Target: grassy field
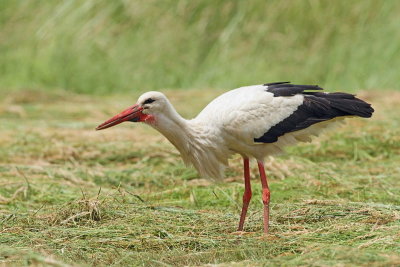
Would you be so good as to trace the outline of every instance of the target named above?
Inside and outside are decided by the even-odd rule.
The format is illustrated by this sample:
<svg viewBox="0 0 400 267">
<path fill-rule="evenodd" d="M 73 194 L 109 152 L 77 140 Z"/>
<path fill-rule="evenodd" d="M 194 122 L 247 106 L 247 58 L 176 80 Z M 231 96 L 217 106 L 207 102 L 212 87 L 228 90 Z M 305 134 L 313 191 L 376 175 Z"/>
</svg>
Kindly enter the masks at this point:
<svg viewBox="0 0 400 267">
<path fill-rule="evenodd" d="M 297 266 L 301 265 L 326 266 L 400 266 L 400 117 L 400 92 L 360 92 L 360 96 L 373 103 L 376 112 L 371 120 L 352 119 L 344 126 L 328 133 L 309 144 L 305 144 L 289 149 L 286 155 L 269 159 L 267 165 L 272 193 L 271 234 L 265 238 L 262 234 L 262 206 L 258 176 L 252 178 L 254 195 L 246 228 L 247 235 L 234 234 L 238 222 L 243 188 L 240 157 L 233 158 L 225 180 L 216 183 L 199 178 L 194 170 L 185 167 L 174 148 L 155 131 L 144 125 L 125 124 L 102 132 L 93 131 L 95 126 L 135 101 L 136 95 L 89 96 L 57 91 L 49 92 L 25 90 L 8 94 L 0 103 L 0 265 L 66 266 L 71 265 L 98 265 L 173 266 L 215 264 L 222 266 Z M 221 92 L 216 90 L 166 91 L 182 114 L 187 117 L 193 117 L 205 103 Z"/>
<path fill-rule="evenodd" d="M 0 0 L 0 266 L 113 266 L 173 266 L 219 264 L 223 266 L 400 266 L 400 98 L 399 76 L 400 64 L 400 0 L 279 1 L 183 0 L 96 0 L 78 1 Z M 193 169 L 184 166 L 177 152 L 163 137 L 145 125 L 124 124 L 101 132 L 93 131 L 96 125 L 135 102 L 140 92 L 151 90 L 165 91 L 184 117 L 194 117 L 207 102 L 227 88 L 274 81 L 290 81 L 302 84 L 318 84 L 333 91 L 359 92 L 360 96 L 373 104 L 376 112 L 371 120 L 354 119 L 310 143 L 290 148 L 287 154 L 268 160 L 267 166 L 272 192 L 271 233 L 267 238 L 262 235 L 262 205 L 259 180 L 253 161 L 253 198 L 244 235 L 235 233 L 239 217 L 243 188 L 241 158 L 233 158 L 224 180 L 214 182 L 200 178 Z"/>
<path fill-rule="evenodd" d="M 0 0 L 0 90 L 14 90 L 30 88 L 52 89 L 59 88 L 71 91 L 97 94 L 102 93 L 135 91 L 163 88 L 233 88 L 243 85 L 263 83 L 267 81 L 295 81 L 299 83 L 319 83 L 336 90 L 355 90 L 377 88 L 400 89 L 398 81 L 400 65 L 400 0 L 339 0 L 331 1 L 309 0 L 296 1 L 260 0 L 245 1 L 225 0 L 132 0 L 51 1 L 29 0 Z"/>
</svg>

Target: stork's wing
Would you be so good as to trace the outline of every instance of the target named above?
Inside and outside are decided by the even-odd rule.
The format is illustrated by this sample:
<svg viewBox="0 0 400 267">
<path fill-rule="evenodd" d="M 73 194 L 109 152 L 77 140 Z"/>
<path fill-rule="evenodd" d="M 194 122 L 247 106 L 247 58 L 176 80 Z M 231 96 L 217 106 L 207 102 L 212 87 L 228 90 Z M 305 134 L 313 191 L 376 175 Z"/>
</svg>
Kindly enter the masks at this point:
<svg viewBox="0 0 400 267">
<path fill-rule="evenodd" d="M 300 93 L 303 95 L 303 103 L 297 107 L 295 111 L 283 120 L 270 128 L 260 137 L 254 139 L 255 142 L 270 143 L 277 141 L 278 137 L 290 132 L 298 131 L 309 127 L 314 124 L 333 119 L 337 117 L 350 116 L 357 116 L 366 118 L 371 117 L 374 110 L 369 104 L 351 94 L 343 93 L 303 92 L 308 89 L 317 90 L 324 90 L 317 86 L 283 84 L 266 84 L 268 87 L 268 91 L 273 93 L 275 97 L 281 96 L 285 97 Z"/>
<path fill-rule="evenodd" d="M 296 85 L 284 82 L 238 88 L 228 92 L 215 99 L 199 114 L 198 118 L 208 119 L 210 123 L 216 124 L 226 134 L 246 143 L 272 143 L 278 140 L 279 137 L 287 133 L 304 129 L 314 124 L 342 116 L 353 116 L 370 117 L 373 111 L 369 104 L 346 93 L 333 93 L 311 92 L 308 90 L 322 90 L 322 88 L 312 85 Z"/>
</svg>

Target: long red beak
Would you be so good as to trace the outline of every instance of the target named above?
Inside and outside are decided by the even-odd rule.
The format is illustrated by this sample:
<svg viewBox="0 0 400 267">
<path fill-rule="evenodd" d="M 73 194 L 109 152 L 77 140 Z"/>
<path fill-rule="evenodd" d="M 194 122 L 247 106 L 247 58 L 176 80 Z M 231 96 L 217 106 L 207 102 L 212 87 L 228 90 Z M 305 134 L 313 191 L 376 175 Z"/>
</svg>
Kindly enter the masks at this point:
<svg viewBox="0 0 400 267">
<path fill-rule="evenodd" d="M 129 121 L 138 122 L 142 113 L 143 108 L 136 104 L 130 107 L 118 114 L 103 123 L 96 127 L 96 130 L 102 130 L 116 125 L 121 123 L 125 121 Z"/>
</svg>

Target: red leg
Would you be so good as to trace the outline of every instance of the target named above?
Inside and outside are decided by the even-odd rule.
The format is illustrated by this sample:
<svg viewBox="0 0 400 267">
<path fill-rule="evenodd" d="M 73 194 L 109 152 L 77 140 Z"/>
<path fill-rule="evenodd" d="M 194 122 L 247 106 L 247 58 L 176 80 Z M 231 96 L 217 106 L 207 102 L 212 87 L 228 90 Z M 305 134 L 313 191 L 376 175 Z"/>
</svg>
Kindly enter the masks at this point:
<svg viewBox="0 0 400 267">
<path fill-rule="evenodd" d="M 269 227 L 269 210 L 270 196 L 270 192 L 268 184 L 263 162 L 258 161 L 258 166 L 260 174 L 261 181 L 262 187 L 262 198 L 264 206 L 264 233 L 268 235 Z"/>
<path fill-rule="evenodd" d="M 243 228 L 246 215 L 250 200 L 252 196 L 251 186 L 250 181 L 249 159 L 247 158 L 243 158 L 244 168 L 244 178 L 245 188 L 243 196 L 243 204 L 240 219 L 238 230 L 239 231 L 243 231 Z"/>
</svg>

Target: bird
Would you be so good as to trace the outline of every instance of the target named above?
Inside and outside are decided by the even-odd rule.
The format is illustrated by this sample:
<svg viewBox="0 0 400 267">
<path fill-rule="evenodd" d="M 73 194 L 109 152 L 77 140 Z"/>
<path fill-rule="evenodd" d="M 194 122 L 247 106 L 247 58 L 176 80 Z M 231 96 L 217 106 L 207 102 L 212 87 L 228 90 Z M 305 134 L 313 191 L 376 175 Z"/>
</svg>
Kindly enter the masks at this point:
<svg viewBox="0 0 400 267">
<path fill-rule="evenodd" d="M 276 82 L 242 87 L 225 92 L 213 100 L 193 119 L 185 119 L 178 113 L 164 94 L 160 92 L 154 91 L 143 93 L 138 99 L 136 103 L 98 126 L 95 130 L 102 130 L 124 122 L 142 122 L 154 128 L 167 138 L 176 148 L 187 165 L 193 165 L 200 175 L 204 177 L 217 178 L 223 177 L 224 170 L 228 165 L 228 160 L 233 154 L 238 154 L 243 158 L 244 184 L 243 202 L 237 232 L 243 232 L 244 224 L 248 208 L 252 195 L 249 160 L 256 159 L 262 187 L 263 217 L 263 229 L 265 234 L 269 234 L 270 201 L 271 195 L 264 165 L 265 158 L 282 152 L 286 146 L 293 145 L 299 142 L 310 142 L 312 137 L 349 117 L 360 117 L 367 118 L 371 117 L 374 110 L 371 105 L 352 94 L 341 92 L 326 92 L 317 85 L 300 85 L 287 82 Z"/>
</svg>

